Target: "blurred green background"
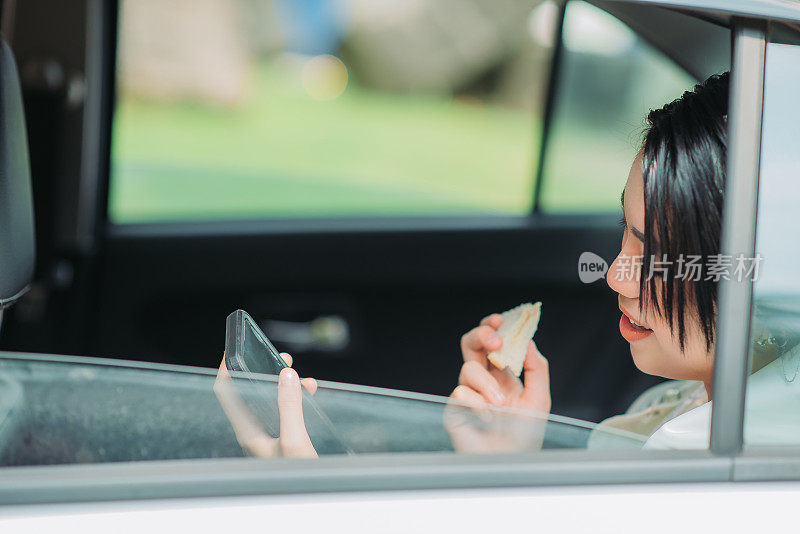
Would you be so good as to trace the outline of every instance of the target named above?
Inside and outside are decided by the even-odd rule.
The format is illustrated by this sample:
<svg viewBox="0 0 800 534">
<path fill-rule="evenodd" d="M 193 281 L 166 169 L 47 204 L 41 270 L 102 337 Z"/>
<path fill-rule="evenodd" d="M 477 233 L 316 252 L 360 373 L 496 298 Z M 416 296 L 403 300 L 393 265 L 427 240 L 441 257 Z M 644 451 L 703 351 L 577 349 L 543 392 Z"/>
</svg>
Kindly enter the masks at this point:
<svg viewBox="0 0 800 534">
<path fill-rule="evenodd" d="M 552 1 L 429 0 L 415 3 L 341 0 L 123 0 L 121 4 L 117 104 L 113 124 L 109 216 L 116 223 L 273 217 L 523 214 L 531 210 L 541 131 L 542 106 L 549 73 L 558 9 Z M 618 198 L 639 143 L 646 111 L 678 97 L 693 82 L 680 68 L 647 45 L 622 23 L 583 1 L 570 1 L 566 11 L 560 85 L 541 192 L 541 207 L 548 212 L 593 212 L 618 210 Z"/>
<path fill-rule="evenodd" d="M 317 100 L 293 88 L 285 68 L 263 64 L 247 99 L 235 108 L 213 108 L 193 103 L 165 103 L 126 98 L 118 105 L 114 127 L 112 209 L 116 222 L 155 218 L 168 218 L 314 214 L 318 215 L 483 212 L 520 212 L 530 208 L 534 146 L 538 139 L 529 115 L 508 109 L 433 95 L 394 95 L 366 89 L 351 83 L 340 97 L 329 101 Z"/>
</svg>

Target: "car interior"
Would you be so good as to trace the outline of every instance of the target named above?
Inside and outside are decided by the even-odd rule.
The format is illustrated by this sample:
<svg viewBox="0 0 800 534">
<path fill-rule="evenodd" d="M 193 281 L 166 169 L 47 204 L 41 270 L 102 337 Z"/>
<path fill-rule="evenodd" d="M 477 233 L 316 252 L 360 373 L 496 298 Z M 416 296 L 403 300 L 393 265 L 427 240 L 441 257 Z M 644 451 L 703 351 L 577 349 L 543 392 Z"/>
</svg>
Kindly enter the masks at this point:
<svg viewBox="0 0 800 534">
<path fill-rule="evenodd" d="M 555 3 L 555 39 L 543 68 L 534 71 L 538 112 L 528 126 L 539 133 L 522 156 L 536 162 L 526 179 L 530 193 L 521 212 L 363 213 L 244 216 L 116 221 L 111 203 L 119 136 L 121 33 L 129 8 L 116 1 L 43 0 L 1 1 L 3 42 L 2 65 L 0 209 L 0 302 L 5 307 L 0 348 L 9 351 L 83 356 L 218 368 L 225 345 L 225 319 L 233 310 L 244 309 L 259 323 L 278 349 L 291 352 L 300 376 L 446 396 L 455 386 L 461 362 L 459 338 L 487 315 L 527 302 L 542 301 L 542 317 L 534 341 L 549 361 L 554 413 L 595 422 L 624 411 L 639 394 L 660 380 L 638 372 L 618 331 L 618 300 L 602 279 L 586 284 L 578 277 L 578 257 L 589 250 L 610 263 L 620 249 L 619 200 L 606 206 L 576 205 L 561 210 L 553 199 L 556 191 L 577 191 L 592 181 L 590 164 L 567 185 L 558 185 L 559 167 L 573 163 L 563 154 L 584 150 L 565 137 L 572 115 L 584 116 L 620 90 L 598 86 L 585 76 L 595 57 L 579 51 L 580 32 L 570 31 L 570 7 L 584 2 Z M 730 67 L 730 30 L 714 20 L 703 20 L 656 7 L 597 1 L 591 4 L 614 18 L 692 84 Z M 459 90 L 465 100 L 496 80 L 497 64 L 469 74 Z M 573 96 L 588 94 L 591 110 L 572 106 Z M 486 190 L 503 186 L 491 172 L 484 177 Z M 616 200 L 626 177 L 623 173 L 608 195 Z M 226 130 L 219 130 L 219 157 L 224 157 Z M 233 179 L 223 173 L 214 177 L 223 187 Z M 628 134 L 642 125 L 625 123 Z M 631 160 L 614 163 L 624 170 Z M 175 151 L 183 141 L 173 135 Z"/>
</svg>

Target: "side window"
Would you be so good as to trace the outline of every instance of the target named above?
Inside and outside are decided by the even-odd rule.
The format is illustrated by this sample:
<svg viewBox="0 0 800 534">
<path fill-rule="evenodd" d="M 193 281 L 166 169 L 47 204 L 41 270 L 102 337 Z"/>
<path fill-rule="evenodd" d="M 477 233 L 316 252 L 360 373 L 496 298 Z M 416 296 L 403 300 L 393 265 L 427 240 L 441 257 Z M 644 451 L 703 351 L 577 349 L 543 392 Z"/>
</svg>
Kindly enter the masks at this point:
<svg viewBox="0 0 800 534">
<path fill-rule="evenodd" d="M 503 3 L 461 2 L 454 17 L 451 4 L 428 0 L 405 2 L 377 0 L 355 2 L 271 0 L 121 0 L 117 68 L 117 104 L 113 121 L 109 217 L 115 223 L 226 218 L 401 215 L 424 214 L 523 214 L 531 211 L 542 98 L 551 52 L 546 34 L 553 26 L 531 18 L 536 2 Z"/>
<path fill-rule="evenodd" d="M 800 231 L 800 221 L 797 217 L 797 206 L 800 201 L 800 182 L 797 178 L 800 165 L 797 147 L 800 142 L 800 107 L 797 102 L 797 86 L 800 81 L 800 45 L 774 41 L 768 42 L 766 56 L 756 235 L 756 258 L 745 263 L 748 269 L 743 272 L 754 280 L 751 332 L 751 373 L 747 382 L 744 427 L 745 445 L 800 445 L 800 287 L 798 271 L 800 256 L 796 237 Z M 734 267 L 739 263 L 733 258 Z"/>
<path fill-rule="evenodd" d="M 627 26 L 611 15 L 585 2 L 573 0 L 567 4 L 563 29 L 563 44 L 553 118 L 545 156 L 540 202 L 541 210 L 551 212 L 610 211 L 619 210 L 619 196 L 638 147 L 647 111 L 679 97 L 696 82 L 685 70 L 640 38 Z"/>
</svg>

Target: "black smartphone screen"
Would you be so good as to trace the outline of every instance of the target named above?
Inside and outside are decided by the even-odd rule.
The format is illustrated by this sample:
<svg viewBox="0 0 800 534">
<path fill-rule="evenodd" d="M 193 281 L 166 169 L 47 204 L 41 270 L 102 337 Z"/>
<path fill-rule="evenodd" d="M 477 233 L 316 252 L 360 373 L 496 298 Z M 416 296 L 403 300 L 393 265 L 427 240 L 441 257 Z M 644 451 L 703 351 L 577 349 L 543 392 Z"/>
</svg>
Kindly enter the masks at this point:
<svg viewBox="0 0 800 534">
<path fill-rule="evenodd" d="M 278 437 L 279 425 L 279 414 L 277 404 L 277 390 L 274 383 L 256 379 L 255 374 L 277 375 L 286 365 L 279 353 L 253 319 L 244 310 L 236 310 L 228 316 L 226 324 L 226 341 L 225 356 L 226 366 L 229 370 L 243 373 L 250 378 L 246 394 L 241 396 L 249 408 L 271 436 Z M 309 436 L 318 454 L 335 454 L 352 453 L 351 449 L 337 431 L 328 417 L 308 393 L 303 390 L 303 414 Z"/>
</svg>

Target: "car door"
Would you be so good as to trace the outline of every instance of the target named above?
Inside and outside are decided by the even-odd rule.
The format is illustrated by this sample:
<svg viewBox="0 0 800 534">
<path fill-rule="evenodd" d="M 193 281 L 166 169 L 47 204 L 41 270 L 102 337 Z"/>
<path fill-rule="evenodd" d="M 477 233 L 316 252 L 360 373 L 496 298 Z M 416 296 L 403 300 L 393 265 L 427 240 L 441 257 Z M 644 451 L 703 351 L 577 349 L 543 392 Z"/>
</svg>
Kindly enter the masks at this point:
<svg viewBox="0 0 800 534">
<path fill-rule="evenodd" d="M 454 18 L 437 2 L 426 2 L 402 17 L 390 7 L 322 20 L 319 13 L 264 0 L 243 8 L 221 3 L 190 13 L 148 2 L 91 3 L 80 20 L 61 34 L 85 32 L 87 88 L 83 123 L 68 127 L 84 133 L 82 150 L 57 140 L 50 152 L 40 138 L 50 131 L 42 103 L 30 99 L 31 148 L 41 163 L 61 149 L 81 164 L 77 199 L 64 193 L 45 205 L 39 232 L 56 232 L 56 241 L 40 253 L 39 300 L 15 315 L 5 335 L 6 347 L 204 366 L 218 366 L 223 348 L 225 315 L 237 308 L 248 310 L 280 349 L 292 351 L 301 374 L 333 380 L 439 394 L 453 390 L 461 361 L 458 339 L 484 317 L 530 300 L 544 303 L 537 344 L 550 361 L 555 412 L 595 421 L 621 411 L 654 380 L 638 373 L 617 333 L 617 301 L 600 276 L 585 284 L 578 275 L 578 259 L 587 251 L 609 264 L 618 251 L 618 201 L 645 111 L 680 95 L 701 73 L 658 48 L 635 12 L 614 16 L 586 3 L 518 3 L 502 7 L 480 2 L 459 4 Z M 37 10 L 18 5 L 16 41 L 23 70 L 38 59 Z M 42 169 L 33 179 L 63 187 L 69 161 L 61 155 L 61 168 Z"/>
</svg>

